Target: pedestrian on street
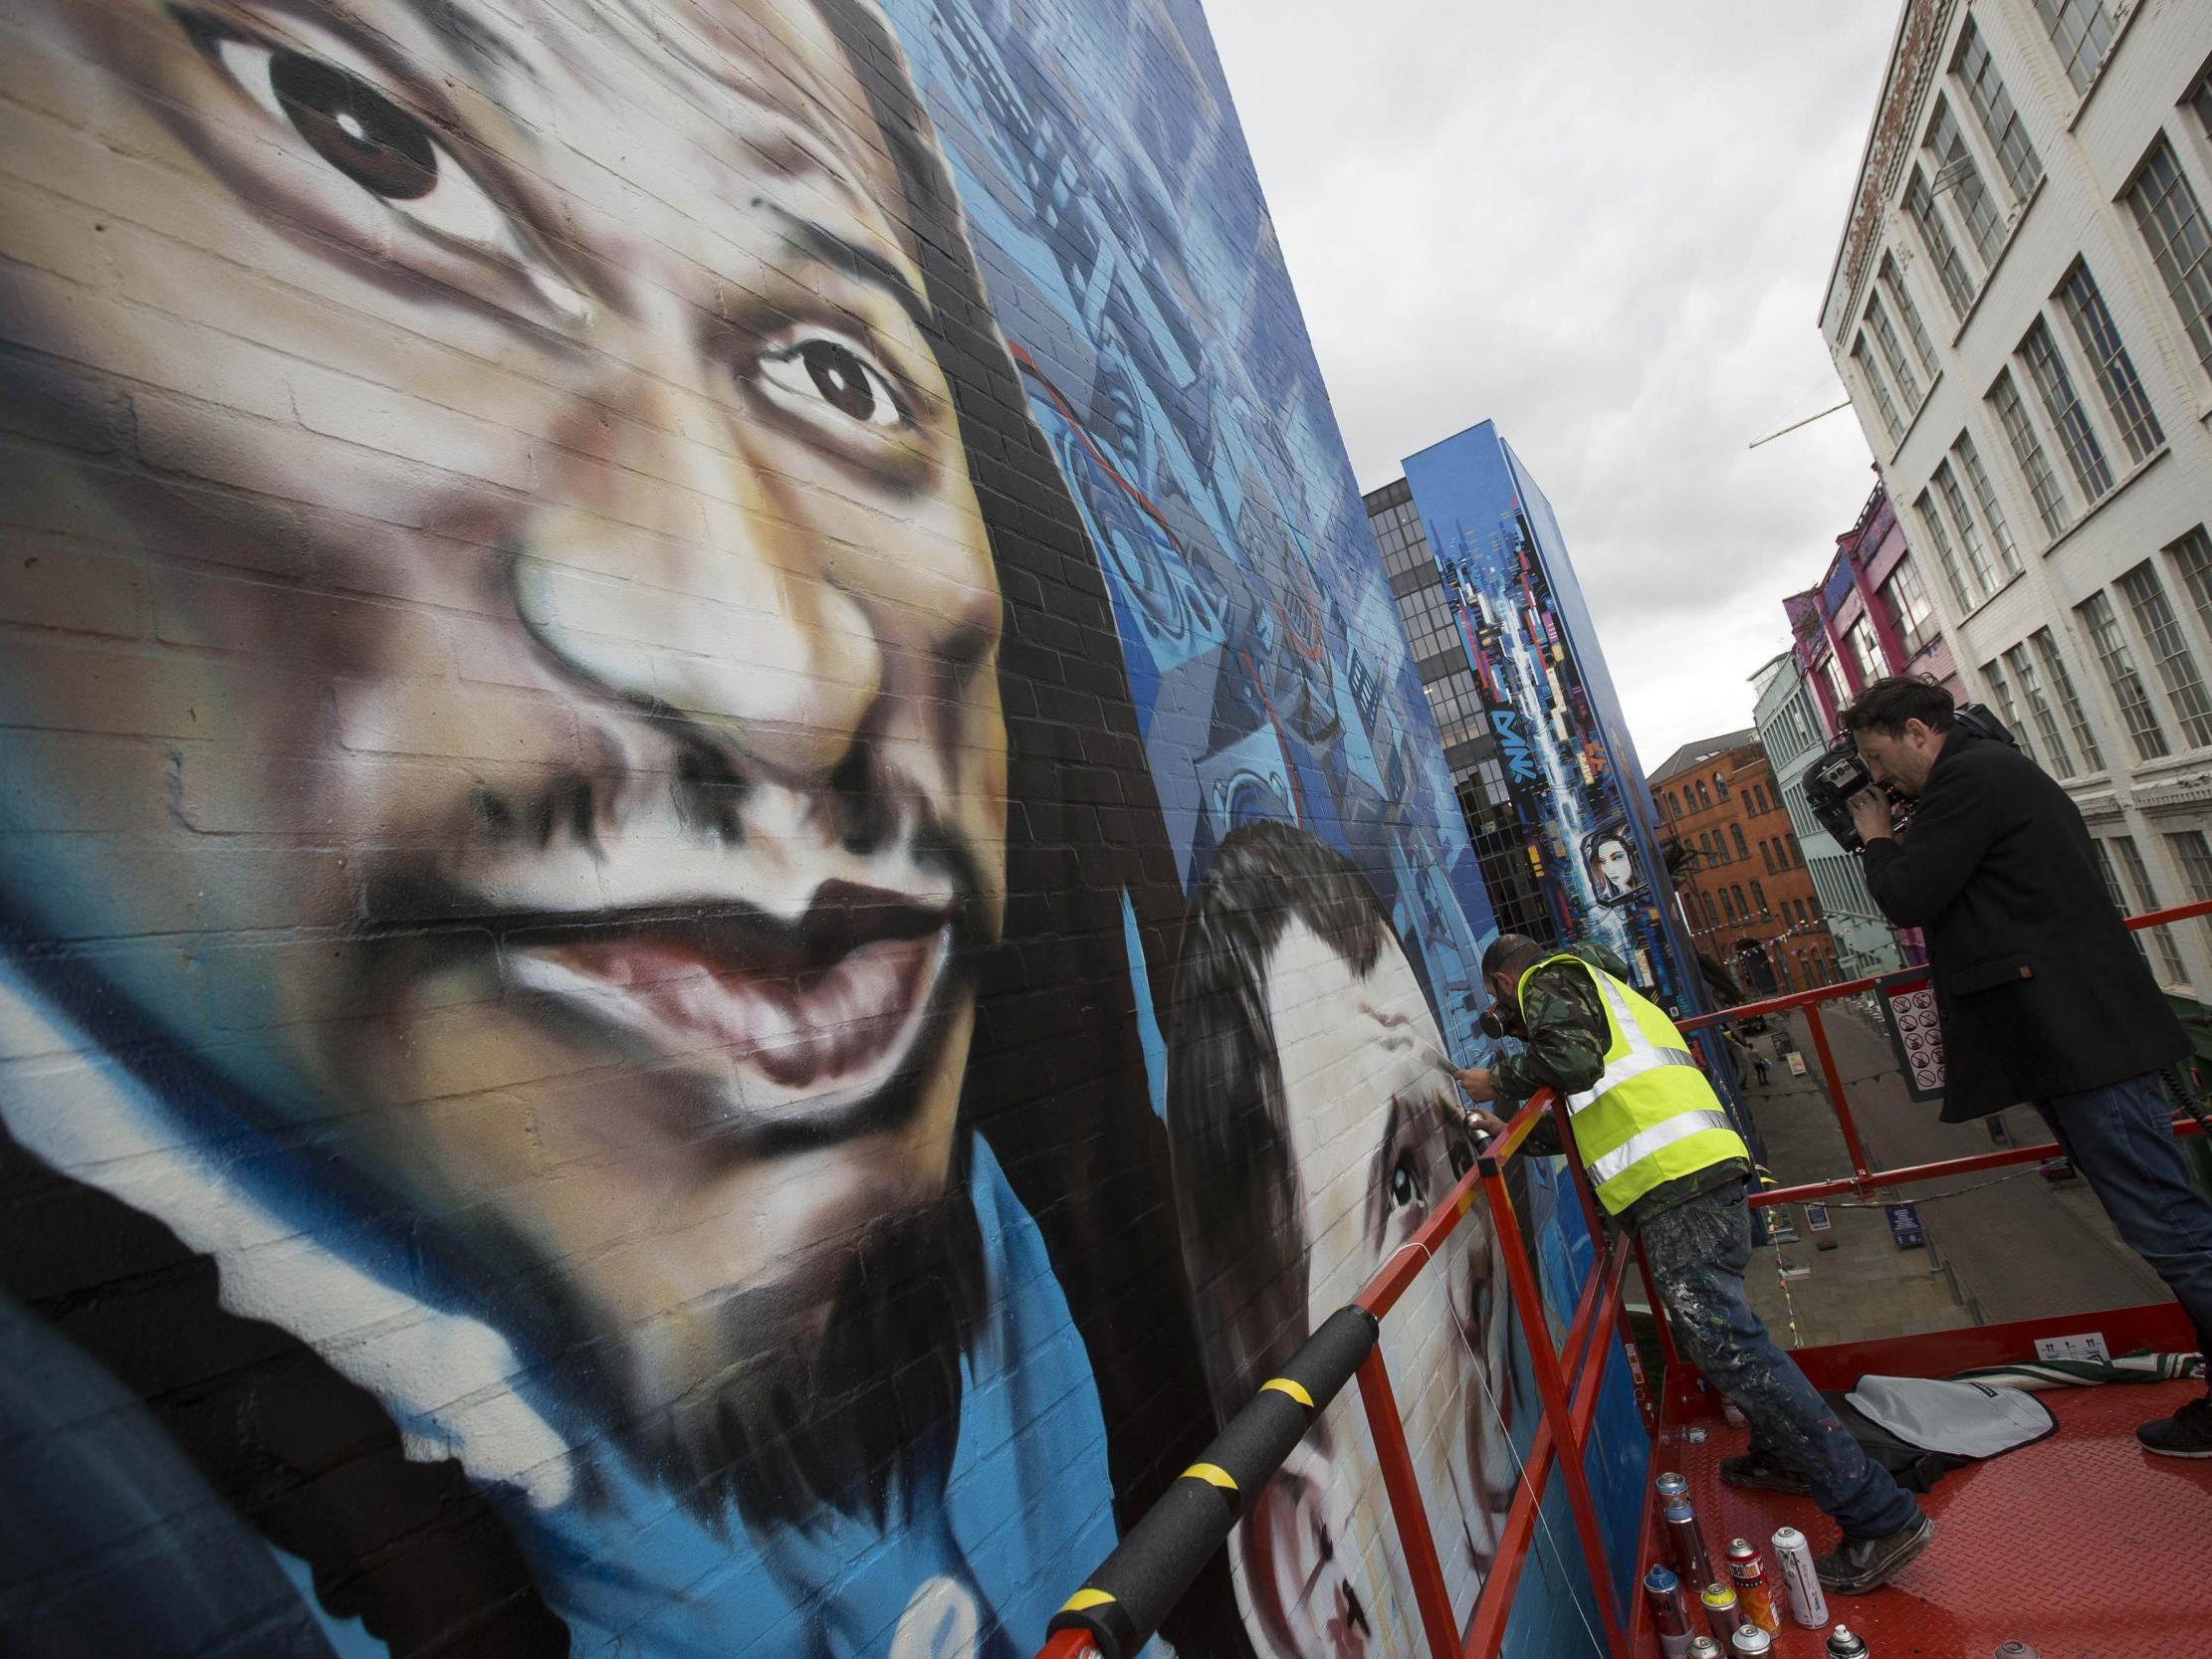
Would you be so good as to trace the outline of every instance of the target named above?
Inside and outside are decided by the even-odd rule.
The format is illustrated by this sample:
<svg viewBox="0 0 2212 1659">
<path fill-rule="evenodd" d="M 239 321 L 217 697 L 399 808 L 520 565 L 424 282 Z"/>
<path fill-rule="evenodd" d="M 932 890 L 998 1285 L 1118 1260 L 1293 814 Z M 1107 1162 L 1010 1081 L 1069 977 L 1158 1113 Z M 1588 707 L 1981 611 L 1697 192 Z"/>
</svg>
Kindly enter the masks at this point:
<svg viewBox="0 0 2212 1659">
<path fill-rule="evenodd" d="M 1770 1081 L 1771 1064 L 1769 1060 L 1763 1055 L 1754 1053 L 1753 1060 L 1758 1083 L 1763 1087 Z"/>
<path fill-rule="evenodd" d="M 1723 1461 L 1721 1479 L 1736 1485 L 1810 1495 L 1842 1530 L 1842 1542 L 1814 1562 L 1822 1583 L 1843 1594 L 1869 1592 L 1892 1577 L 1927 1546 L 1934 1526 L 1883 1467 L 1870 1459 L 1799 1369 L 1774 1344 L 1746 1297 L 1743 1276 L 1753 1249 L 1745 1189 L 1752 1170 L 1748 1149 L 1678 1030 L 1661 1010 L 1626 983 L 1623 963 L 1600 945 L 1550 952 L 1521 935 L 1503 934 L 1486 951 L 1481 970 L 1501 1028 L 1524 1039 L 1521 1053 L 1455 1075 L 1472 1101 L 1517 1107 L 1540 1087 L 1551 1087 L 1568 1105 L 1574 1142 L 1602 1208 L 1619 1226 L 1639 1236 L 1679 1349 L 1750 1421 L 1748 1454 Z M 1560 1152 L 1557 1131 L 1549 1121 L 1530 1134 L 1530 1150 Z M 1478 1107 L 1466 1113 L 1470 1128 L 1495 1135 L 1506 1126 Z"/>
<path fill-rule="evenodd" d="M 2157 1271 L 2181 1304 L 2204 1350 L 2212 1354 L 2212 1205 L 2190 1183 L 2157 1072 L 2187 1055 L 2190 1044 L 2110 898 L 2087 823 L 2064 789 L 2016 746 L 1958 722 L 1949 694 L 1927 681 L 1894 677 L 1874 682 L 1840 717 L 1875 778 L 1917 800 L 1900 836 L 1879 788 L 1851 799 L 1869 891 L 1891 924 L 1924 930 L 1948 1080 L 1942 1120 L 1961 1123 L 2030 1100 L 2109 1214 L 2121 1239 Z M 2179 1457 L 2212 1458 L 2212 1397 L 2137 1428 L 2137 1439 L 2150 1452 Z"/>
</svg>

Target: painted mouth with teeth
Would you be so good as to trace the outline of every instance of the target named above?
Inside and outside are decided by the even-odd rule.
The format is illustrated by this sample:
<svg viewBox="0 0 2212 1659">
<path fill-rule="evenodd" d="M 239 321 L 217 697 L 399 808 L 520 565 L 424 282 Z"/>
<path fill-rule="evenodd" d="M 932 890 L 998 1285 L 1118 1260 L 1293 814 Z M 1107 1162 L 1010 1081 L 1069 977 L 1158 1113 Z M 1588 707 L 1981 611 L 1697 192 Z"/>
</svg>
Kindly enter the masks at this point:
<svg viewBox="0 0 2212 1659">
<path fill-rule="evenodd" d="M 613 1028 L 661 1057 L 698 1059 L 728 1072 L 740 1110 L 803 1118 L 837 1113 L 882 1091 L 915 1051 L 954 956 L 957 908 L 847 884 L 826 883 L 794 923 L 724 902 L 694 910 L 537 920 L 502 932 L 500 952 L 510 985 L 589 1024 Z"/>
</svg>

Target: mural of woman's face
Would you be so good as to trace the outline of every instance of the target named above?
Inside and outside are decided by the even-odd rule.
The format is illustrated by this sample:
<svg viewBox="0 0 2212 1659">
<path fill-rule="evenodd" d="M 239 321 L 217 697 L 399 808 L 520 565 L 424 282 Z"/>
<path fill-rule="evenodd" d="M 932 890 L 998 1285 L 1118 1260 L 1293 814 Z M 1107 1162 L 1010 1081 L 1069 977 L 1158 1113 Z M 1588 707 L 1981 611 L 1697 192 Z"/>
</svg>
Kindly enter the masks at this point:
<svg viewBox="0 0 2212 1659">
<path fill-rule="evenodd" d="M 1600 842 L 1596 851 L 1596 870 L 1602 881 L 1616 893 L 1625 893 L 1637 885 L 1633 859 L 1625 842 L 1617 838 L 1609 838 Z"/>
<path fill-rule="evenodd" d="M 459 6 L 380 0 L 55 3 L 0 64 L 7 94 L 35 129 L 45 193 L 0 201 L 17 339 L 41 354 L 35 401 L 59 441 L 0 458 L 11 556 L 77 596 L 91 632 L 0 656 L 0 702 L 18 722 L 114 735 L 64 742 L 11 731 L 0 764 L 36 778 L 55 824 L 110 832 L 9 837 L 0 882 L 49 937 L 155 939 L 102 959 L 110 983 L 278 1115 L 328 1128 L 332 1149 L 420 1209 L 564 1269 L 574 1301 L 617 1328 L 674 1309 L 664 1369 L 691 1362 L 683 1315 L 733 1286 L 794 1280 L 859 1218 L 925 1202 L 945 1185 L 973 1006 L 966 958 L 998 933 L 1006 750 L 995 669 L 1001 601 L 885 140 L 825 22 L 804 4 Z"/>
<path fill-rule="evenodd" d="M 1348 1302 L 1409 1239 L 1471 1163 L 1472 1149 L 1447 1114 L 1454 1089 L 1431 1058 L 1441 1051 L 1441 1035 L 1402 945 L 1386 933 L 1374 968 L 1365 977 L 1301 922 L 1291 924 L 1269 961 L 1265 983 L 1270 1021 L 1278 1045 L 1287 1128 L 1301 1180 L 1310 1330 Z M 1508 1325 L 1502 1263 L 1486 1212 L 1478 1207 L 1455 1230 L 1445 1248 L 1446 1272 L 1425 1276 L 1384 1323 L 1383 1351 L 1397 1384 L 1408 1436 L 1454 1596 L 1468 1595 L 1488 1567 L 1514 1481 L 1506 1425 Z M 1360 1534 L 1336 1548 L 1337 1570 L 1370 1606 L 1397 1549 L 1371 1533 L 1386 1522 L 1388 1507 L 1373 1460 L 1357 1449 L 1358 1463 L 1336 1470 L 1336 1486 Z M 1366 1446 L 1349 1393 L 1332 1407 L 1333 1444 L 1340 1454 Z M 1310 1622 L 1326 1628 L 1325 1607 Z"/>
</svg>

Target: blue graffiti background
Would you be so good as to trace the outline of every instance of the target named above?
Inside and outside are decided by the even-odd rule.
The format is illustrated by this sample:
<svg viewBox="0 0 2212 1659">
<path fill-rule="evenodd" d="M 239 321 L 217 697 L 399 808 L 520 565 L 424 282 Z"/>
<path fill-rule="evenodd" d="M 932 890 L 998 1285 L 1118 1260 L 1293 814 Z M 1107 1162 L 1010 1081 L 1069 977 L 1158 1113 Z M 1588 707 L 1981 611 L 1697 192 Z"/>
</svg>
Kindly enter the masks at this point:
<svg viewBox="0 0 2212 1659">
<path fill-rule="evenodd" d="M 1187 893 L 1203 880 L 1213 848 L 1237 824 L 1262 817 L 1293 820 L 1352 857 L 1387 902 L 1458 1053 L 1475 1058 L 1479 952 L 1496 928 L 1232 106 L 1199 8 L 1189 4 L 1087 4 L 1079 8 L 905 3 L 890 6 L 956 173 L 987 282 L 1044 431 L 1102 553 L 1155 783 Z"/>
<path fill-rule="evenodd" d="M 1524 831 L 1544 854 L 1543 888 L 1560 935 L 1599 939 L 1615 949 L 1677 1015 L 1705 1006 L 1688 954 L 1655 897 L 1672 892 L 1659 851 L 1658 822 L 1556 517 L 1546 499 L 1491 423 L 1485 422 L 1408 458 L 1407 478 L 1434 553 L 1460 599 L 1462 630 Z M 1624 896 L 1593 871 L 1597 848 L 1615 838 L 1628 847 L 1640 881 Z"/>
<path fill-rule="evenodd" d="M 955 172 L 1001 328 L 1023 373 L 1031 406 L 1101 551 L 1154 781 L 1187 894 L 1203 881 L 1213 850 L 1235 825 L 1258 818 L 1291 819 L 1352 857 L 1385 900 L 1458 1056 L 1481 1058 L 1479 959 L 1497 928 L 1232 106 L 1199 7 L 1168 0 L 1039 7 L 896 0 L 890 6 Z M 1507 1651 L 1572 1655 L 1597 1638 L 1572 1610 L 1586 1583 L 1579 1560 L 1541 1550 L 1518 1588 Z M 1646 1452 L 1632 1391 L 1618 1363 L 1606 1384 L 1602 1444 L 1590 1463 L 1612 1536 L 1634 1541 Z M 1577 1203 L 1558 1170 L 1532 1170 L 1531 1225 L 1558 1329 L 1593 1250 Z"/>
</svg>

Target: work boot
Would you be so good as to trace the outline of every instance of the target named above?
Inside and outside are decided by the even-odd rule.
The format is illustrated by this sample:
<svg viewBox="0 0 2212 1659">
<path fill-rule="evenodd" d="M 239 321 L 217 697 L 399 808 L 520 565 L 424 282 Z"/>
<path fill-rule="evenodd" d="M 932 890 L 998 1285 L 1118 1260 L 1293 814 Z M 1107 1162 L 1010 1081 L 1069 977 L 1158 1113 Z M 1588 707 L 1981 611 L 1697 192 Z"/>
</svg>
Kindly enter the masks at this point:
<svg viewBox="0 0 2212 1659">
<path fill-rule="evenodd" d="M 1811 1484 L 1794 1470 L 1760 1452 L 1724 1458 L 1719 1467 L 1719 1478 L 1725 1484 L 1742 1489 L 1765 1490 L 1794 1495 L 1810 1496 Z"/>
<path fill-rule="evenodd" d="M 2145 1450 L 2159 1455 L 2187 1458 L 2212 1458 L 2212 1397 L 2193 1399 L 2181 1406 L 2174 1416 L 2145 1423 L 2136 1430 L 2137 1439 Z"/>
<path fill-rule="evenodd" d="M 1906 1528 L 1885 1538 L 1867 1540 L 1844 1540 L 1837 1549 L 1816 1558 L 1814 1564 L 1817 1577 L 1826 1588 L 1840 1594 L 1865 1594 L 1889 1581 L 1926 1548 L 1934 1533 L 1933 1522 L 1923 1514 Z"/>
</svg>

